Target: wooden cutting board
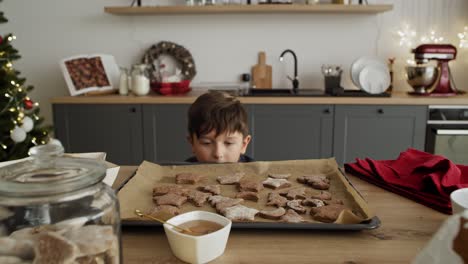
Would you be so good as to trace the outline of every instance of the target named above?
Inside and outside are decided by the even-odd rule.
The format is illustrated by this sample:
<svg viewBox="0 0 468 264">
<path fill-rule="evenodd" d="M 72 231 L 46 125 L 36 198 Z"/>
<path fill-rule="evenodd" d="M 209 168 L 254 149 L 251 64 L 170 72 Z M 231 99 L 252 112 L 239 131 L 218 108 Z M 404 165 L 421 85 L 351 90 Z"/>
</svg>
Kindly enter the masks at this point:
<svg viewBox="0 0 468 264">
<path fill-rule="evenodd" d="M 255 88 L 260 89 L 271 89 L 272 87 L 272 66 L 266 64 L 266 56 L 265 52 L 261 51 L 258 55 L 258 64 L 254 65 L 252 68 L 252 84 Z"/>
</svg>

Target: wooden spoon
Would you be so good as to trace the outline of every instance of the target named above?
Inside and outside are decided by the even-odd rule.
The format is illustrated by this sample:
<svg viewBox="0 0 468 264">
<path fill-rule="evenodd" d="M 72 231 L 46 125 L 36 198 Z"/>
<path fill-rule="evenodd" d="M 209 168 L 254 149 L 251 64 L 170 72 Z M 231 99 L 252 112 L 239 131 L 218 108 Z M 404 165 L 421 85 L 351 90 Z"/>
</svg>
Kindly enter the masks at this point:
<svg viewBox="0 0 468 264">
<path fill-rule="evenodd" d="M 183 231 L 190 234 L 197 234 L 197 233 L 193 231 L 188 228 L 183 228 L 165 221 L 161 219 L 157 218 L 153 216 L 142 213 L 140 210 L 136 209 L 135 210 L 135 214 L 140 217 L 146 217 L 153 220 L 157 221 L 161 223 L 169 225 L 179 230 L 180 231 L 178 232 Z"/>
</svg>

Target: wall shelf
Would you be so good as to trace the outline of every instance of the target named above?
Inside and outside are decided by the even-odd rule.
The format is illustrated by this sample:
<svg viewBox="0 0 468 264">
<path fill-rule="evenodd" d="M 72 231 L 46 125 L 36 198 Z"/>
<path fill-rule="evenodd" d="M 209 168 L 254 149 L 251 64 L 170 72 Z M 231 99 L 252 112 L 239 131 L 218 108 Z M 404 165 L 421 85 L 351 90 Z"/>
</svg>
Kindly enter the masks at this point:
<svg viewBox="0 0 468 264">
<path fill-rule="evenodd" d="M 204 14 L 235 14 L 258 13 L 348 13 L 355 14 L 353 13 L 374 14 L 389 11 L 393 9 L 393 5 L 349 5 L 327 4 L 308 5 L 298 4 L 280 4 L 276 5 L 224 5 L 202 6 L 156 6 L 134 7 L 105 7 L 104 12 L 116 15 L 157 15 Z"/>
</svg>

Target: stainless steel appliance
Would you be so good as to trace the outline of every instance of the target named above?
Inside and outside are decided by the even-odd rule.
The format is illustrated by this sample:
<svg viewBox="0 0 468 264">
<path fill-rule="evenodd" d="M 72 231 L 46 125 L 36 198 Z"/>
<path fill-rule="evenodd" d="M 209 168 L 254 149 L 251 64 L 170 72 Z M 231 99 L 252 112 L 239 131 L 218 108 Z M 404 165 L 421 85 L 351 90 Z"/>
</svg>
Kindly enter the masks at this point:
<svg viewBox="0 0 468 264">
<path fill-rule="evenodd" d="M 427 122 L 425 150 L 428 152 L 444 156 L 456 164 L 461 164 L 468 165 L 468 105 L 460 106 L 449 106 L 437 105 L 435 106 L 429 106 L 429 117 Z"/>
</svg>

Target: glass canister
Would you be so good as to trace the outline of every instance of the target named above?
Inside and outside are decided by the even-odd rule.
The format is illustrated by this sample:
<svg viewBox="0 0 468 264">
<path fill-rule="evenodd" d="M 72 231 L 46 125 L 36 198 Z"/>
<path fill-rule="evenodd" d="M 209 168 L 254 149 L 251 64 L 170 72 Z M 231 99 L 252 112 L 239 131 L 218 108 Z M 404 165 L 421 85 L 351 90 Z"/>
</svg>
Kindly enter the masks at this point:
<svg viewBox="0 0 468 264">
<path fill-rule="evenodd" d="M 149 93 L 150 89 L 150 83 L 149 72 L 148 70 L 149 68 L 147 64 L 136 64 L 138 65 L 133 65 L 131 75 L 131 83 L 132 81 L 131 89 L 134 94 L 138 96 L 143 96 Z"/>
<path fill-rule="evenodd" d="M 49 144 L 34 147 L 30 149 L 31 159 L 0 168 L 0 263 L 105 263 L 112 264 L 121 262 L 120 229 L 120 221 L 118 201 L 113 190 L 102 182 L 106 172 L 106 165 L 102 162 L 90 159 L 62 157 L 63 151 L 62 146 Z"/>
</svg>

